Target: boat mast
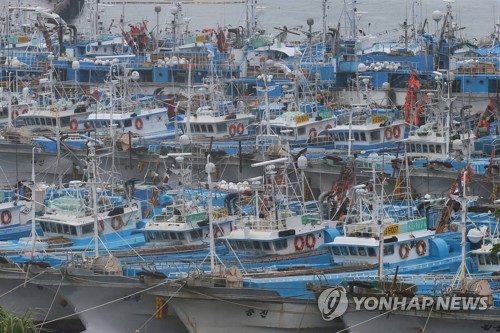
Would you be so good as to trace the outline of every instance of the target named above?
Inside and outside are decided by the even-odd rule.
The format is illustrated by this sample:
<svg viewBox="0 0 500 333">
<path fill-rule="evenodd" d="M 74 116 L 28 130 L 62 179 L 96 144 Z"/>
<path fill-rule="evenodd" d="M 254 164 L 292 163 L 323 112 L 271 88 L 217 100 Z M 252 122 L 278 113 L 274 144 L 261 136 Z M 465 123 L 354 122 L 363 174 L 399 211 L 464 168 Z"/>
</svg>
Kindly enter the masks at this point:
<svg viewBox="0 0 500 333">
<path fill-rule="evenodd" d="M 92 204 L 94 220 L 94 233 L 95 257 L 97 258 L 99 255 L 99 226 L 98 219 L 99 221 L 98 210 L 98 205 L 97 190 L 96 186 L 97 180 L 96 176 L 97 174 L 96 160 L 95 149 L 95 145 L 93 142 L 89 142 L 88 146 L 89 148 L 89 157 L 92 164 L 91 186 L 92 200 Z"/>
<path fill-rule="evenodd" d="M 215 268 L 215 252 L 214 237 L 213 220 L 212 185 L 212 174 L 215 170 L 215 165 L 210 162 L 210 153 L 207 156 L 207 163 L 205 169 L 207 174 L 208 196 L 208 207 L 209 229 L 209 235 L 210 257 L 210 263 L 211 271 L 214 272 Z"/>
</svg>

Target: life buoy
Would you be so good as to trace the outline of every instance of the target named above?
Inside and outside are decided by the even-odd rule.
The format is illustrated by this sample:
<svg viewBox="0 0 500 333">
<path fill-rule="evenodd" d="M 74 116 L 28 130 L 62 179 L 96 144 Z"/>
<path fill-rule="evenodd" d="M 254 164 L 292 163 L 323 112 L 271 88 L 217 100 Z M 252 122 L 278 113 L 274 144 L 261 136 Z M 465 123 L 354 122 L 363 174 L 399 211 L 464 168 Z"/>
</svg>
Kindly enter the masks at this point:
<svg viewBox="0 0 500 333">
<path fill-rule="evenodd" d="M 85 129 L 90 129 L 91 127 L 91 123 L 89 122 L 85 122 L 84 125 Z"/>
<path fill-rule="evenodd" d="M 312 139 L 316 139 L 317 135 L 317 130 L 315 128 L 311 128 L 309 131 L 309 138 Z"/>
<path fill-rule="evenodd" d="M 98 230 L 98 234 L 101 235 L 104 233 L 105 228 L 104 221 L 101 219 L 99 219 L 98 222 L 98 226 L 99 226 Z"/>
<path fill-rule="evenodd" d="M 237 133 L 241 135 L 244 133 L 244 128 L 245 130 L 243 123 L 239 123 L 237 126 Z"/>
<path fill-rule="evenodd" d="M 114 216 L 111 221 L 111 225 L 114 230 L 118 230 L 121 229 L 124 224 L 123 220 L 121 216 Z"/>
<path fill-rule="evenodd" d="M 311 249 L 315 247 L 316 242 L 316 238 L 315 238 L 314 234 L 308 234 L 306 237 L 306 243 L 307 247 Z"/>
<path fill-rule="evenodd" d="M 14 120 L 19 116 L 19 112 L 16 110 L 15 110 L 11 112 L 11 119 Z"/>
<path fill-rule="evenodd" d="M 76 118 L 74 118 L 70 121 L 69 128 L 75 130 L 73 129 L 77 129 L 78 125 L 78 122 Z"/>
<path fill-rule="evenodd" d="M 218 227 L 214 229 L 214 236 L 215 238 L 219 238 L 224 236 L 224 232 L 223 232 L 222 228 Z"/>
<path fill-rule="evenodd" d="M 301 236 L 299 236 L 295 238 L 294 243 L 296 251 L 300 251 L 303 250 L 305 243 L 304 238 Z"/>
<path fill-rule="evenodd" d="M 406 244 L 401 244 L 399 248 L 399 254 L 401 259 L 406 259 L 409 255 L 410 249 L 408 245 Z"/>
<path fill-rule="evenodd" d="M 423 256 L 426 252 L 426 245 L 425 241 L 421 240 L 419 240 L 416 244 L 416 251 L 419 256 Z"/>
<path fill-rule="evenodd" d="M 391 140 L 392 138 L 392 129 L 390 127 L 386 127 L 385 132 L 385 136 L 386 140 Z"/>
<path fill-rule="evenodd" d="M 235 136 L 237 131 L 237 128 L 235 124 L 231 124 L 229 128 L 229 132 L 230 136 Z"/>
<path fill-rule="evenodd" d="M 27 114 L 28 113 L 28 109 L 23 109 L 22 114 Z"/>
<path fill-rule="evenodd" d="M 137 118 L 135 121 L 135 125 L 136 129 L 140 130 L 141 129 L 143 128 L 143 122 L 141 118 Z"/>
<path fill-rule="evenodd" d="M 392 131 L 393 134 L 396 139 L 400 137 L 401 133 L 401 129 L 400 126 L 395 126 Z"/>
<path fill-rule="evenodd" d="M 4 224 L 6 225 L 10 223 L 12 219 L 12 215 L 10 211 L 8 210 L 3 210 L 1 214 L 1 218 L 2 224 Z"/>
</svg>

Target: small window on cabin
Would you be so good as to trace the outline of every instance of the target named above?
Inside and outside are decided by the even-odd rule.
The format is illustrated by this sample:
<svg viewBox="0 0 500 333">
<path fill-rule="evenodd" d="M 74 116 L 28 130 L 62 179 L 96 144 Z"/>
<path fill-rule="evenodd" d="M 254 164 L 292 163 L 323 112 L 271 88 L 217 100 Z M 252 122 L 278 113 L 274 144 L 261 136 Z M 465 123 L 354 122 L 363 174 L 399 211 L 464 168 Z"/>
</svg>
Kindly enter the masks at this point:
<svg viewBox="0 0 500 333">
<path fill-rule="evenodd" d="M 366 141 L 366 136 L 364 132 L 361 132 L 360 135 L 361 141 Z"/>
<path fill-rule="evenodd" d="M 274 241 L 274 246 L 276 251 L 283 249 L 287 247 L 287 239 L 282 239 Z"/>
<path fill-rule="evenodd" d="M 124 125 L 124 127 L 131 127 L 132 125 L 132 119 L 127 119 L 123 121 Z"/>
<path fill-rule="evenodd" d="M 354 132 L 354 137 L 355 141 L 359 141 L 360 137 L 359 139 L 359 133 L 358 132 Z"/>
<path fill-rule="evenodd" d="M 257 250 L 261 250 L 261 243 L 257 241 L 255 241 L 254 244 L 254 248 Z"/>
<path fill-rule="evenodd" d="M 372 142 L 376 142 L 380 141 L 380 131 L 378 130 L 376 131 L 374 131 L 370 132 L 370 139 Z"/>
<path fill-rule="evenodd" d="M 39 118 L 35 118 L 35 123 L 36 125 L 40 125 L 40 119 Z"/>
<path fill-rule="evenodd" d="M 358 250 L 359 255 L 361 256 L 365 256 L 367 255 L 366 248 L 362 247 L 359 247 Z"/>
<path fill-rule="evenodd" d="M 345 141 L 344 134 L 345 133 L 341 132 L 337 134 L 339 135 L 339 141 Z"/>
<path fill-rule="evenodd" d="M 483 256 L 485 257 L 485 261 L 487 265 L 491 265 L 491 263 L 490 256 L 488 255 Z"/>
<path fill-rule="evenodd" d="M 482 255 L 478 255 L 478 260 L 480 265 L 485 265 L 485 263 L 484 256 Z"/>
<path fill-rule="evenodd" d="M 333 255 L 339 256 L 340 255 L 340 251 L 339 247 L 335 246 L 334 247 L 333 245 L 332 250 Z"/>
<path fill-rule="evenodd" d="M 227 124 L 223 123 L 224 124 L 218 124 L 217 127 L 217 132 L 219 133 L 223 133 L 227 132 Z"/>
<path fill-rule="evenodd" d="M 411 152 L 413 152 L 413 154 L 416 150 L 415 144 L 411 144 L 410 147 Z"/>
<path fill-rule="evenodd" d="M 442 153 L 441 145 L 436 145 L 436 153 Z"/>
<path fill-rule="evenodd" d="M 244 248 L 244 242 L 242 241 L 237 241 L 237 243 L 236 248 L 240 250 L 244 250 L 245 246 Z"/>
<path fill-rule="evenodd" d="M 69 116 L 65 116 L 67 117 L 63 117 L 60 119 L 61 125 L 61 127 L 65 127 L 69 126 L 70 122 L 71 121 Z M 55 125 L 55 119 L 53 119 L 54 121 L 54 127 Z"/>
<path fill-rule="evenodd" d="M 49 229 L 51 233 L 55 233 L 57 232 L 57 228 L 54 223 L 50 223 L 48 224 L 49 228 Z"/>
<path fill-rule="evenodd" d="M 75 235 L 75 236 L 77 235 L 77 231 L 75 226 L 70 226 L 70 233 L 71 235 Z"/>
<path fill-rule="evenodd" d="M 45 126 L 46 124 L 45 118 L 40 118 L 40 125 Z"/>
<path fill-rule="evenodd" d="M 305 127 L 302 127 L 298 128 L 298 135 L 304 135 L 305 133 Z"/>
<path fill-rule="evenodd" d="M 121 122 L 114 122 L 114 123 L 116 126 L 116 128 L 121 128 Z"/>
<path fill-rule="evenodd" d="M 201 126 L 199 125 L 195 125 L 195 132 L 201 132 Z"/>
<path fill-rule="evenodd" d="M 333 133 L 334 142 L 335 141 L 339 141 L 339 135 L 337 133 Z"/>
<path fill-rule="evenodd" d="M 105 54 L 107 51 L 107 47 L 103 47 L 105 48 L 103 50 Z"/>
<path fill-rule="evenodd" d="M 432 144 L 430 144 L 429 147 L 429 152 L 431 153 L 435 153 L 435 146 Z"/>
<path fill-rule="evenodd" d="M 356 248 L 356 247 L 351 246 L 350 248 L 349 246 L 349 252 L 351 256 L 358 256 L 358 254 Z"/>
<path fill-rule="evenodd" d="M 498 265 L 499 263 L 499 259 L 498 255 L 494 256 L 491 256 L 490 258 L 493 265 Z"/>
<path fill-rule="evenodd" d="M 82 234 L 86 234 L 91 233 L 94 231 L 94 228 L 93 224 L 87 224 L 82 226 Z"/>
<path fill-rule="evenodd" d="M 197 230 L 194 230 L 190 232 L 190 236 L 192 240 L 195 240 L 200 238 L 200 236 Z"/>
<path fill-rule="evenodd" d="M 262 242 L 262 246 L 263 250 L 270 251 L 271 249 L 270 243 L 268 242 Z"/>
<path fill-rule="evenodd" d="M 178 239 L 181 240 L 185 240 L 185 236 L 184 233 L 178 233 Z"/>
<path fill-rule="evenodd" d="M 343 256 L 347 256 L 348 254 L 348 252 L 347 247 L 343 246 L 340 247 L 341 253 Z"/>
<path fill-rule="evenodd" d="M 46 222 L 41 222 L 40 225 L 42 229 L 42 231 L 47 232 L 48 230 L 46 224 Z"/>
<path fill-rule="evenodd" d="M 200 128 L 201 132 L 207 132 L 207 128 L 205 124 L 201 124 L 203 125 L 200 125 Z"/>
<path fill-rule="evenodd" d="M 155 238 L 152 232 L 146 232 L 145 235 L 146 241 L 154 241 L 155 239 Z"/>
<path fill-rule="evenodd" d="M 63 225 L 63 230 L 64 234 L 70 234 L 69 227 L 68 225 Z"/>
<path fill-rule="evenodd" d="M 422 152 L 422 148 L 421 144 L 416 144 L 416 151 L 417 153 L 421 153 Z"/>
<path fill-rule="evenodd" d="M 229 241 L 229 244 L 231 248 L 236 249 L 236 242 L 234 241 Z"/>
<path fill-rule="evenodd" d="M 389 246 L 384 246 L 384 256 L 386 256 L 394 254 L 394 245 L 387 245 Z"/>
<path fill-rule="evenodd" d="M 213 133 L 214 132 L 213 125 L 207 125 L 207 129 L 209 133 Z"/>
<path fill-rule="evenodd" d="M 427 144 L 423 144 L 422 147 L 424 153 L 428 153 L 428 145 Z"/>
<path fill-rule="evenodd" d="M 368 256 L 372 257 L 376 257 L 377 255 L 375 249 L 371 247 L 366 248 L 368 249 Z"/>
<path fill-rule="evenodd" d="M 251 241 L 244 241 L 245 250 L 253 250 L 253 242 Z"/>
<path fill-rule="evenodd" d="M 172 232 L 171 234 L 170 232 L 170 236 L 172 240 L 177 240 L 177 233 Z"/>
</svg>

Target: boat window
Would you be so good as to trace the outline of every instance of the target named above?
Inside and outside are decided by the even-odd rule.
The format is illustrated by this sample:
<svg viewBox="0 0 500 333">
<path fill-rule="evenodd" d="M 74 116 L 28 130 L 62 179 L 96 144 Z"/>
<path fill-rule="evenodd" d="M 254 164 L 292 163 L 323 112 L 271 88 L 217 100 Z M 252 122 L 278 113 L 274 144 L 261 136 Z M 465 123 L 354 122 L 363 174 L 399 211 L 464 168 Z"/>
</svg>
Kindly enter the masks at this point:
<svg viewBox="0 0 500 333">
<path fill-rule="evenodd" d="M 335 246 L 334 247 L 333 245 L 332 250 L 333 255 L 339 256 L 340 255 L 340 251 L 339 247 Z"/>
<path fill-rule="evenodd" d="M 47 232 L 48 230 L 47 231 L 47 227 L 45 223 L 46 222 L 40 222 L 40 225 L 42 229 L 42 231 Z"/>
<path fill-rule="evenodd" d="M 411 144 L 410 147 L 411 152 L 415 152 L 416 151 L 415 148 L 415 144 Z"/>
<path fill-rule="evenodd" d="M 185 234 L 183 233 L 178 233 L 178 239 L 181 240 L 185 240 Z"/>
<path fill-rule="evenodd" d="M 147 242 L 149 242 L 153 240 L 155 240 L 154 235 L 152 232 L 146 232 L 145 234 L 145 238 Z"/>
<path fill-rule="evenodd" d="M 376 253 L 375 249 L 370 247 L 366 249 L 368 249 L 368 254 L 370 257 L 374 257 L 377 256 Z"/>
<path fill-rule="evenodd" d="M 485 257 L 485 261 L 487 265 L 490 265 L 491 263 L 490 256 L 488 255 L 483 256 Z"/>
<path fill-rule="evenodd" d="M 169 234 L 171 235 L 170 236 L 172 240 L 177 240 L 177 234 L 173 232 Z"/>
<path fill-rule="evenodd" d="M 46 125 L 45 118 L 40 118 L 40 125 Z"/>
<path fill-rule="evenodd" d="M 94 229 L 93 223 L 89 224 L 87 224 L 82 226 L 82 234 L 85 234 L 92 233 Z"/>
<path fill-rule="evenodd" d="M 347 247 L 343 246 L 341 246 L 340 249 L 343 256 L 347 256 L 348 254 L 348 252 Z"/>
<path fill-rule="evenodd" d="M 254 248 L 257 250 L 261 250 L 261 243 L 257 241 L 255 241 L 254 244 Z"/>
<path fill-rule="evenodd" d="M 69 230 L 69 226 L 67 225 L 63 225 L 63 230 L 64 234 L 68 234 L 70 233 Z"/>
<path fill-rule="evenodd" d="M 430 153 L 434 153 L 435 151 L 435 146 L 432 144 L 430 144 L 429 147 L 429 151 Z"/>
<path fill-rule="evenodd" d="M 498 265 L 499 263 L 499 259 L 498 255 L 494 256 L 491 256 L 490 258 L 493 265 Z"/>
<path fill-rule="evenodd" d="M 381 131 L 378 130 L 370 132 L 370 139 L 373 143 L 374 142 L 380 141 L 380 132 Z"/>
<path fill-rule="evenodd" d="M 387 245 L 389 246 L 384 246 L 384 256 L 390 255 L 394 254 L 394 246 L 392 245 Z"/>
<path fill-rule="evenodd" d="M 207 125 L 207 128 L 208 132 L 213 133 L 214 132 L 213 127 L 213 125 Z"/>
<path fill-rule="evenodd" d="M 352 246 L 350 247 L 349 248 L 349 252 L 351 256 L 357 256 L 358 254 L 356 249 L 357 248 Z"/>
<path fill-rule="evenodd" d="M 354 137 L 355 141 L 359 141 L 359 133 L 358 132 L 354 132 Z"/>
<path fill-rule="evenodd" d="M 57 233 L 62 234 L 63 232 L 63 226 L 61 224 L 57 224 Z"/>
<path fill-rule="evenodd" d="M 95 121 L 94 124 L 95 128 L 101 128 L 102 126 L 101 127 L 101 122 L 99 121 Z"/>
<path fill-rule="evenodd" d="M 337 133 L 333 133 L 333 136 L 335 141 L 339 141 L 339 135 Z"/>
<path fill-rule="evenodd" d="M 61 122 L 60 126 L 62 127 L 66 127 L 69 126 L 70 122 L 70 116 L 67 116 L 60 118 L 60 122 Z M 55 119 L 53 119 L 53 124 L 55 127 Z"/>
<path fill-rule="evenodd" d="M 132 125 L 132 119 L 127 119 L 122 123 L 124 123 L 124 127 L 131 127 Z"/>
<path fill-rule="evenodd" d="M 484 265 L 485 263 L 484 256 L 482 255 L 478 255 L 478 260 L 480 265 Z"/>
<path fill-rule="evenodd" d="M 170 233 L 168 232 L 161 232 L 163 233 L 158 233 L 158 237 L 159 239 L 170 240 Z"/>
<path fill-rule="evenodd" d="M 234 241 L 229 241 L 229 244 L 231 248 L 236 249 L 236 242 Z M 193 233 L 192 231 L 191 233 Z"/>
<path fill-rule="evenodd" d="M 358 250 L 359 255 L 362 256 L 366 256 L 367 254 L 366 249 L 363 247 L 359 247 Z"/>
<path fill-rule="evenodd" d="M 245 247 L 245 250 L 253 250 L 253 244 L 251 243 L 254 243 L 250 241 L 247 241 L 243 242 L 243 243 Z"/>
<path fill-rule="evenodd" d="M 422 152 L 422 149 L 421 144 L 416 144 L 416 152 L 418 153 Z"/>
<path fill-rule="evenodd" d="M 201 238 L 201 232 L 197 230 L 194 230 L 190 232 L 191 239 L 194 240 Z"/>
<path fill-rule="evenodd" d="M 263 242 L 262 245 L 263 249 L 269 251 L 271 250 L 271 247 L 269 242 Z"/>
<path fill-rule="evenodd" d="M 287 248 L 287 239 L 282 239 L 274 241 L 274 246 L 276 251 Z"/>
<path fill-rule="evenodd" d="M 243 241 L 237 241 L 237 243 L 236 248 L 240 250 L 244 250 L 244 245 Z"/>
<path fill-rule="evenodd" d="M 442 152 L 441 145 L 436 145 L 436 153 L 441 153 Z"/>
<path fill-rule="evenodd" d="M 223 133 L 227 132 L 227 124 L 225 123 L 221 123 L 223 124 L 217 124 L 217 132 L 219 133 Z"/>
<path fill-rule="evenodd" d="M 57 231 L 57 229 L 54 223 L 49 223 L 48 226 L 51 233 L 56 233 Z"/>
<path fill-rule="evenodd" d="M 361 132 L 360 135 L 361 141 L 366 141 L 366 136 L 364 132 Z"/>
<path fill-rule="evenodd" d="M 427 153 L 428 151 L 428 145 L 427 144 L 423 144 L 422 147 L 424 153 Z"/>
<path fill-rule="evenodd" d="M 116 121 L 114 123 L 116 126 L 116 128 L 121 128 L 121 123 L 122 122 Z"/>
<path fill-rule="evenodd" d="M 70 226 L 70 234 L 73 235 L 77 235 L 77 231 L 75 226 Z"/>
<path fill-rule="evenodd" d="M 207 132 L 207 129 L 205 124 L 201 124 L 203 125 L 200 125 L 200 128 L 201 132 Z"/>
<path fill-rule="evenodd" d="M 200 132 L 200 125 L 195 125 L 195 132 Z"/>
<path fill-rule="evenodd" d="M 345 133 L 341 132 L 337 134 L 339 135 L 339 141 L 345 141 L 344 134 Z"/>
<path fill-rule="evenodd" d="M 35 123 L 36 125 L 40 125 L 40 119 L 39 118 L 35 118 Z"/>
</svg>

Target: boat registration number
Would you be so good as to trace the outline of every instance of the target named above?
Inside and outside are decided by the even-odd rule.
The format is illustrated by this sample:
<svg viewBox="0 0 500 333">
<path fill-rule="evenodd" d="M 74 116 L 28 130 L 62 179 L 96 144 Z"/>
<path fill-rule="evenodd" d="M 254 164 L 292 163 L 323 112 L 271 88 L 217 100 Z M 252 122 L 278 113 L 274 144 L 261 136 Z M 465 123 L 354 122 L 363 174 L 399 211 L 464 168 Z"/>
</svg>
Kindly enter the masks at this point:
<svg viewBox="0 0 500 333">
<path fill-rule="evenodd" d="M 393 224 L 395 225 L 391 225 L 385 228 L 384 232 L 384 236 L 390 236 L 395 235 L 399 233 L 399 225 L 397 224 Z"/>
</svg>

